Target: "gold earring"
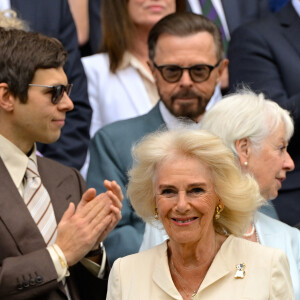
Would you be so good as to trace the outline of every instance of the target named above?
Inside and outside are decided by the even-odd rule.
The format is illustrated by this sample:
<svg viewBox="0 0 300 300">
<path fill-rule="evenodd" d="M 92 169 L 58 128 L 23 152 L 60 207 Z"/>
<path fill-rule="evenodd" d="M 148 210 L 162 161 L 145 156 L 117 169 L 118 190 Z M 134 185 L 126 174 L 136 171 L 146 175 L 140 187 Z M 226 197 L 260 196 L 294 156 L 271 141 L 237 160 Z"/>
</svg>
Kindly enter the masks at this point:
<svg viewBox="0 0 300 300">
<path fill-rule="evenodd" d="M 158 212 L 157 207 L 155 207 L 154 214 L 154 216 L 155 220 L 159 220 Z"/>
<path fill-rule="evenodd" d="M 223 211 L 223 208 L 219 203 L 216 208 L 216 212 L 215 217 L 216 220 L 219 220 L 221 212 Z"/>
</svg>

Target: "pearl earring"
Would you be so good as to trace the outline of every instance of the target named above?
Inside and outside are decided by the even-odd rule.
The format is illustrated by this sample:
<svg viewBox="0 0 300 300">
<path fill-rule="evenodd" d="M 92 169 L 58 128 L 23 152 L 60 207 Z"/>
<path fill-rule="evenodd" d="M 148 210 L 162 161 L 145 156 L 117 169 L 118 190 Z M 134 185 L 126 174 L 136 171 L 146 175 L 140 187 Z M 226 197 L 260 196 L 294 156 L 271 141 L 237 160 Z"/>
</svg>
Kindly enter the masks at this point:
<svg viewBox="0 0 300 300">
<path fill-rule="evenodd" d="M 244 163 L 245 166 L 248 166 L 248 162 L 246 160 Z"/>
</svg>

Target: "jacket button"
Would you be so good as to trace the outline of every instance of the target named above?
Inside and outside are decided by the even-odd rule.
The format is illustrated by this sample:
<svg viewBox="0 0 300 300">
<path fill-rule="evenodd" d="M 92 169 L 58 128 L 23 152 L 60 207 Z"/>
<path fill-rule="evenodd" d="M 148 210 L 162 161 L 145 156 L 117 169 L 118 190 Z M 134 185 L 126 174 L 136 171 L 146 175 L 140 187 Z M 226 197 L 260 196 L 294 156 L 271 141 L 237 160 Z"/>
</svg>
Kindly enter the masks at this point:
<svg viewBox="0 0 300 300">
<path fill-rule="evenodd" d="M 29 286 L 29 282 L 26 280 L 23 281 L 23 286 L 24 288 L 28 288 Z"/>
<path fill-rule="evenodd" d="M 34 277 L 33 279 L 30 275 L 29 284 L 32 286 L 34 286 L 36 283 L 34 279 Z"/>
<path fill-rule="evenodd" d="M 22 289 L 23 291 L 23 287 L 18 278 L 17 279 L 17 289 L 21 291 Z"/>
<path fill-rule="evenodd" d="M 39 275 L 37 275 L 35 280 L 37 284 L 38 283 L 39 284 L 43 282 L 43 277 Z"/>
</svg>

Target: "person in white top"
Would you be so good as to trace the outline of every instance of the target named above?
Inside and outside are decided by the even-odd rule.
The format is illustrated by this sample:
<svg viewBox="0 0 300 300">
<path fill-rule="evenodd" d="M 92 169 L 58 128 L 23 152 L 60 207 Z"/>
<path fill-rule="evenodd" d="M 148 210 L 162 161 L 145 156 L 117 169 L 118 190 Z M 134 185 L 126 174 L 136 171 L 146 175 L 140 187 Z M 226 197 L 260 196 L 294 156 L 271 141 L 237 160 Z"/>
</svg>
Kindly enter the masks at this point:
<svg viewBox="0 0 300 300">
<path fill-rule="evenodd" d="M 219 136 L 223 141 L 232 151 L 240 168 L 246 173 L 252 174 L 259 184 L 261 194 L 266 201 L 276 198 L 284 180 L 286 179 L 286 174 L 294 169 L 294 163 L 287 150 L 288 144 L 294 130 L 293 120 L 290 116 L 288 111 L 283 109 L 276 103 L 270 100 L 266 100 L 262 94 L 258 95 L 248 90 L 241 90 L 235 94 L 229 95 L 217 104 L 204 116 L 201 127 Z M 265 215 L 257 211 L 244 234 L 244 238 L 268 246 L 282 249 L 287 255 L 290 266 L 290 271 L 294 287 L 295 299 L 300 299 L 300 231 L 281 222 Z"/>
</svg>

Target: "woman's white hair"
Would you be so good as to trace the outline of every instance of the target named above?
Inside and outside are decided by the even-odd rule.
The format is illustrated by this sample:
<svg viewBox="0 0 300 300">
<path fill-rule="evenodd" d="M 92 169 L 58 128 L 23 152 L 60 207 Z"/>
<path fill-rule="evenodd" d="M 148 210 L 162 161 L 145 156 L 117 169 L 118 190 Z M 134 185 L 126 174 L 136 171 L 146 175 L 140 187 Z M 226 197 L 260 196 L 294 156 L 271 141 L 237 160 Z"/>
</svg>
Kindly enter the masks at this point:
<svg viewBox="0 0 300 300">
<path fill-rule="evenodd" d="M 238 156 L 235 145 L 235 141 L 245 138 L 249 139 L 255 151 L 259 151 L 265 139 L 274 133 L 283 122 L 286 134 L 285 137 L 287 141 L 289 141 L 294 131 L 294 124 L 289 112 L 279 106 L 276 102 L 266 99 L 262 93 L 258 95 L 248 89 L 243 89 L 234 94 L 230 94 L 213 106 L 211 110 L 206 112 L 201 122 L 201 128 L 207 130 L 220 137 L 227 146 Z"/>
<path fill-rule="evenodd" d="M 8 9 L 6 10 L 0 11 L 0 27 L 6 28 L 9 29 L 19 29 L 27 31 L 29 28 L 28 24 L 23 20 L 17 17 L 17 13 L 13 10 L 12 9 Z"/>
<path fill-rule="evenodd" d="M 129 172 L 129 183 L 127 193 L 133 207 L 139 216 L 146 222 L 155 223 L 154 217 L 155 211 L 155 175 L 157 166 L 162 162 L 169 158 L 185 155 L 184 156 L 196 158 L 208 167 L 210 171 L 215 192 L 225 207 L 219 220 L 214 220 L 214 226 L 216 231 L 220 233 L 225 231 L 239 236 L 243 233 L 250 222 L 254 211 L 261 205 L 262 201 L 257 183 L 250 175 L 243 175 L 239 167 L 236 165 L 233 153 L 226 147 L 218 137 L 204 130 L 193 130 L 182 129 L 162 132 L 156 132 L 144 138 L 138 145 L 133 148 L 134 166 Z"/>
</svg>

